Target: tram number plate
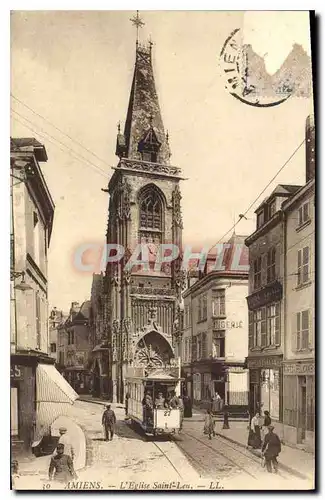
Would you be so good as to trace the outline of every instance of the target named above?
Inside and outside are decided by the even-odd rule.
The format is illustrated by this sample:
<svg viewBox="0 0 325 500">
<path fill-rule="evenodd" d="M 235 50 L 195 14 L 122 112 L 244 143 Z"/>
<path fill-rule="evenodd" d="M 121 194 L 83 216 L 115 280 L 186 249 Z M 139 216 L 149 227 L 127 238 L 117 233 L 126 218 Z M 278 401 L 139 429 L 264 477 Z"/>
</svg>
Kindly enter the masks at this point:
<svg viewBox="0 0 325 500">
<path fill-rule="evenodd" d="M 171 410 L 168 410 L 164 411 L 164 416 L 167 417 L 165 416 L 170 416 L 171 412 Z"/>
</svg>

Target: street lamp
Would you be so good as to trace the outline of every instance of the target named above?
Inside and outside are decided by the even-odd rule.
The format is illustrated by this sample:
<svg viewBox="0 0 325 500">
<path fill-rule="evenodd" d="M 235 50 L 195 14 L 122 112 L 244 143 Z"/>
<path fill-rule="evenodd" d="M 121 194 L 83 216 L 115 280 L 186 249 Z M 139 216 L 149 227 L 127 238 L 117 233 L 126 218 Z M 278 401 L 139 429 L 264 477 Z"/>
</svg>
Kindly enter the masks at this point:
<svg viewBox="0 0 325 500">
<path fill-rule="evenodd" d="M 25 271 L 18 272 L 14 271 L 11 271 L 11 275 L 10 276 L 12 281 L 17 278 L 21 276 L 21 282 L 16 285 L 14 285 L 14 288 L 23 291 L 32 290 L 32 287 L 25 282 Z"/>
</svg>

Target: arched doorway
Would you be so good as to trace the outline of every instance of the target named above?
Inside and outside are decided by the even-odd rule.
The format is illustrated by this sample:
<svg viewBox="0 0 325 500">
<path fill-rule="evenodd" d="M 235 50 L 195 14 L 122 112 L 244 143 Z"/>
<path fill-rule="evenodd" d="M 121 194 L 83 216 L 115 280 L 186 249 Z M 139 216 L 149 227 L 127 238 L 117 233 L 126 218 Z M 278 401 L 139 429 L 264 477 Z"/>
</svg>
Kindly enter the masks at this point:
<svg viewBox="0 0 325 500">
<path fill-rule="evenodd" d="M 145 366 L 151 365 L 152 366 L 162 367 L 169 364 L 171 360 L 174 356 L 173 350 L 169 342 L 163 335 L 158 332 L 153 330 L 147 333 L 140 338 L 137 344 L 135 351 L 135 355 L 134 360 L 136 365 Z"/>
</svg>

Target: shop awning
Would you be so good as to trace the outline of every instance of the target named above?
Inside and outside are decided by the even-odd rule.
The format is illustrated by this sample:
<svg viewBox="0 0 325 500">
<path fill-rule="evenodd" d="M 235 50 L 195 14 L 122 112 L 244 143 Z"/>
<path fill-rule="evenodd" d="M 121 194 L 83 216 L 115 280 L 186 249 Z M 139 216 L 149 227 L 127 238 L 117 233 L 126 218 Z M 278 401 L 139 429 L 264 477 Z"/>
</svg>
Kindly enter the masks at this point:
<svg viewBox="0 0 325 500">
<path fill-rule="evenodd" d="M 49 434 L 51 424 L 61 415 L 68 415 L 72 404 L 79 396 L 53 365 L 39 364 L 36 371 L 36 421 L 35 436 L 33 446 L 37 444 L 45 434 Z"/>
</svg>

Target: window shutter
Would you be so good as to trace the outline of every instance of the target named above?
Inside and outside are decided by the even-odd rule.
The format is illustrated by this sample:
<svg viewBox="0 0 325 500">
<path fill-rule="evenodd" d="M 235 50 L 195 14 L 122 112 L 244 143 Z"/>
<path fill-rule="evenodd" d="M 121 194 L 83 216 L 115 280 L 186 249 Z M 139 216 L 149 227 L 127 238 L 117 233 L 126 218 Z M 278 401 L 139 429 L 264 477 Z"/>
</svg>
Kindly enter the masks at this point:
<svg viewBox="0 0 325 500">
<path fill-rule="evenodd" d="M 302 250 L 298 250 L 298 254 L 297 255 L 298 259 L 297 266 L 297 281 L 298 287 L 301 283 L 302 271 Z"/>
<path fill-rule="evenodd" d="M 254 319 L 253 312 L 251 311 L 249 311 L 249 328 L 248 341 L 248 345 L 249 349 L 253 348 L 254 346 Z"/>
<path fill-rule="evenodd" d="M 299 320 L 299 313 L 295 313 L 292 315 L 291 334 L 291 349 L 293 352 L 297 351 L 298 347 L 297 338 L 298 333 L 297 332 L 297 327 Z"/>
<path fill-rule="evenodd" d="M 309 309 L 309 347 L 310 349 L 314 349 L 315 348 L 314 343 L 314 325 L 313 310 L 311 309 Z"/>
<path fill-rule="evenodd" d="M 275 321 L 275 345 L 280 346 L 281 342 L 281 325 L 280 310 L 280 306 L 281 305 L 277 304 L 275 306 L 275 312 L 276 316 Z"/>
</svg>

